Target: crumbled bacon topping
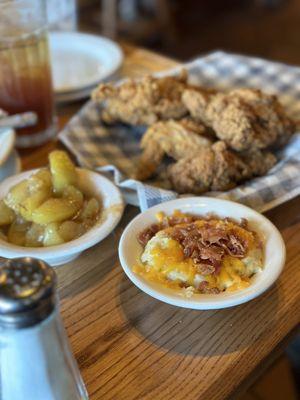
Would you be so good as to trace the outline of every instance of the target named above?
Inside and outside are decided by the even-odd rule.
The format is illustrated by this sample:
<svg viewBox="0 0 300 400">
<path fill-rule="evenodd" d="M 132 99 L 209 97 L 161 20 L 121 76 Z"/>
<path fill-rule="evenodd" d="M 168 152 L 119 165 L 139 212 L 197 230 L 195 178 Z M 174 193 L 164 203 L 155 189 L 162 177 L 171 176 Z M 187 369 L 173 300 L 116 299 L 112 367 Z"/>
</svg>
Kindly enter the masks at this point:
<svg viewBox="0 0 300 400">
<path fill-rule="evenodd" d="M 144 247 L 145 247 L 148 242 L 158 231 L 162 229 L 161 224 L 152 224 L 152 225 L 148 227 L 141 232 L 139 234 L 137 238 L 140 244 Z"/>
<path fill-rule="evenodd" d="M 220 293 L 220 290 L 218 288 L 214 287 L 209 287 L 209 285 L 207 281 L 202 281 L 198 286 L 198 288 L 197 288 L 200 293 L 207 294 L 216 294 Z"/>
<path fill-rule="evenodd" d="M 194 221 L 201 220 L 200 216 L 181 214 L 177 214 L 169 217 L 165 216 L 159 223 L 152 225 L 141 232 L 138 236 L 138 240 L 142 246 L 146 246 L 149 240 L 159 231 L 170 227 L 174 227 L 166 234 L 173 239 L 179 242 L 182 246 L 185 258 L 191 258 L 196 266 L 198 272 L 203 275 L 218 274 L 220 270 L 222 262 L 226 254 L 238 258 L 244 258 L 248 247 L 242 238 L 238 237 L 234 231 L 221 225 L 215 223 L 216 219 L 213 215 L 202 218 L 205 222 L 201 227 Z M 223 221 L 233 223 L 245 229 L 248 227 L 248 222 L 245 218 L 239 224 L 235 221 L 226 217 Z"/>
<path fill-rule="evenodd" d="M 223 258 L 227 254 L 240 258 L 244 257 L 246 252 L 246 244 L 232 232 L 223 228 L 219 228 L 207 221 L 204 225 L 200 227 L 193 223 L 182 226 L 174 227 L 173 231 L 169 233 L 170 237 L 180 243 L 183 248 L 183 251 L 186 258 L 191 258 L 196 266 L 200 273 L 206 275 L 219 272 Z"/>
<path fill-rule="evenodd" d="M 214 266 L 211 264 L 206 263 L 202 262 L 196 264 L 196 269 L 199 274 L 204 275 L 209 275 L 214 273 L 216 269 L 216 266 Z"/>
<path fill-rule="evenodd" d="M 154 224 L 153 224 L 145 229 L 141 232 L 140 233 L 137 238 L 140 244 L 144 247 L 145 247 L 148 242 L 158 231 L 166 228 L 175 226 L 181 224 L 185 224 L 190 223 L 200 218 L 192 215 L 186 215 L 180 214 L 182 215 L 164 216 L 164 217 L 161 222 Z"/>
</svg>

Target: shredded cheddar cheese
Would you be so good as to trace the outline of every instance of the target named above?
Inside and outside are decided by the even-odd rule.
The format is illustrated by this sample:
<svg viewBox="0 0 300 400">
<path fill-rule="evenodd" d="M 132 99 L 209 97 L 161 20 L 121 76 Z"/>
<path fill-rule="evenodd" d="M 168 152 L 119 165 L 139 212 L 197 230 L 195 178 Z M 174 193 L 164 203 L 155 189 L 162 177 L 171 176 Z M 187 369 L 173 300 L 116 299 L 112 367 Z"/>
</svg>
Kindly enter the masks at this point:
<svg viewBox="0 0 300 400">
<path fill-rule="evenodd" d="M 224 291 L 231 292 L 247 288 L 251 283 L 251 276 L 262 268 L 262 251 L 261 244 L 256 234 L 233 222 L 215 218 L 209 220 L 209 229 L 223 229 L 227 229 L 230 235 L 234 235 L 234 241 L 240 241 L 246 246 L 247 250 L 243 257 L 224 252 L 220 265 L 214 272 L 210 272 L 203 273 L 206 269 L 201 270 L 201 264 L 199 269 L 199 263 L 195 262 L 192 254 L 189 258 L 185 254 L 183 245 L 176 239 L 175 230 L 179 227 L 185 229 L 189 232 L 187 224 L 177 224 L 159 230 L 147 243 L 141 256 L 133 270 L 136 273 L 141 275 L 146 279 L 163 285 L 167 287 L 183 290 L 189 293 L 189 297 L 195 293 L 215 293 Z M 189 229 L 204 229 L 207 225 L 207 220 L 198 218 L 200 219 L 193 221 L 193 225 Z M 163 223 L 165 216 L 163 213 L 157 213 L 157 219 L 159 223 Z M 182 218 L 187 216 L 179 212 L 175 212 L 172 217 Z M 203 264 L 205 261 L 204 268 L 208 262 L 204 259 Z"/>
</svg>

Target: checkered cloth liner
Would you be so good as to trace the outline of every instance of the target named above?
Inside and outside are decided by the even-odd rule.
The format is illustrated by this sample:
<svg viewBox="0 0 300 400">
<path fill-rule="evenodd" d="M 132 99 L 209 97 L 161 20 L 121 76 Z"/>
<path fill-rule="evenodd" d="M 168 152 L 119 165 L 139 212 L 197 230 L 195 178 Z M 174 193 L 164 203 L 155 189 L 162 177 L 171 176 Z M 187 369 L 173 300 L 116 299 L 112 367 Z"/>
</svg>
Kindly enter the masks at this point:
<svg viewBox="0 0 300 400">
<path fill-rule="evenodd" d="M 102 125 L 99 118 L 100 106 L 89 101 L 59 135 L 60 140 L 72 151 L 82 166 L 97 170 L 113 179 L 115 183 L 122 191 L 127 202 L 139 206 L 143 210 L 161 202 L 176 198 L 178 194 L 172 191 L 155 187 L 153 183 L 147 184 L 128 178 L 136 167 L 136 161 L 139 154 L 139 140 L 146 127 L 130 127 L 120 124 L 108 128 Z M 290 114 L 300 120 L 300 68 L 293 67 L 256 58 L 229 54 L 222 52 L 215 52 L 185 65 L 191 83 L 224 89 L 242 86 L 259 88 L 266 92 L 278 95 Z M 272 208 L 300 194 L 300 133 L 297 133 L 278 155 L 280 161 L 266 176 L 253 179 L 229 191 L 221 193 L 208 193 L 207 195 L 238 201 L 262 212 Z M 182 68 L 177 68 L 157 75 L 161 76 L 168 74 L 176 74 Z"/>
</svg>

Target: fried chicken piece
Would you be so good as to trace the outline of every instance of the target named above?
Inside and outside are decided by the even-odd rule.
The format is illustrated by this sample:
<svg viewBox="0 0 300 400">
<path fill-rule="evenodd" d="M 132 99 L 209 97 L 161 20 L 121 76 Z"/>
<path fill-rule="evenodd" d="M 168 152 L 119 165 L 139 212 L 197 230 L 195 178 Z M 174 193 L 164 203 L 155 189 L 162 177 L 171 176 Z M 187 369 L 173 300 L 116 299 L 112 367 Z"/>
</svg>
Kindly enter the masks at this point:
<svg viewBox="0 0 300 400">
<path fill-rule="evenodd" d="M 203 147 L 211 146 L 211 140 L 205 136 L 206 128 L 201 124 L 189 119 L 183 119 L 179 121 L 172 120 L 157 122 L 148 128 L 141 141 L 141 147 L 143 150 L 142 156 L 140 157 L 138 169 L 136 176 L 137 179 L 144 180 L 153 175 L 166 154 L 176 160 L 178 160 L 196 152 Z"/>
<path fill-rule="evenodd" d="M 160 78 L 156 78 L 152 76 L 147 76 L 137 80 L 129 79 L 117 86 L 112 84 L 101 84 L 96 88 L 92 94 L 92 98 L 98 102 L 106 101 L 105 108 L 102 115 L 103 122 L 113 123 L 118 121 L 134 125 L 150 125 L 159 120 L 173 119 L 179 119 L 187 114 L 187 110 L 181 99 L 183 91 L 187 88 L 187 72 L 183 69 L 178 76 L 171 76 Z"/>
<path fill-rule="evenodd" d="M 217 137 L 225 142 L 233 149 L 237 151 L 243 151 L 257 148 L 262 149 L 272 146 L 278 146 L 284 144 L 290 137 L 294 131 L 294 124 L 285 113 L 283 108 L 275 96 L 265 94 L 258 90 L 246 88 L 232 90 L 228 93 L 206 94 L 208 93 L 188 89 L 184 92 L 182 98 L 184 103 L 193 117 L 198 120 L 201 121 L 214 130 Z"/>
<path fill-rule="evenodd" d="M 263 176 L 276 164 L 277 160 L 274 154 L 268 151 L 263 151 L 256 149 L 247 152 L 237 153 L 240 157 L 247 165 L 251 173 L 250 177 L 259 176 Z"/>
<path fill-rule="evenodd" d="M 169 167 L 168 174 L 174 189 L 180 193 L 192 193 L 199 194 L 207 191 L 214 190 L 221 191 L 228 190 L 236 186 L 237 183 L 258 175 L 263 175 L 275 164 L 276 160 L 272 153 L 259 151 L 259 150 L 241 155 L 228 149 L 225 142 L 219 140 L 210 147 L 202 147 L 195 157 L 195 154 L 180 160 L 176 163 Z"/>
</svg>

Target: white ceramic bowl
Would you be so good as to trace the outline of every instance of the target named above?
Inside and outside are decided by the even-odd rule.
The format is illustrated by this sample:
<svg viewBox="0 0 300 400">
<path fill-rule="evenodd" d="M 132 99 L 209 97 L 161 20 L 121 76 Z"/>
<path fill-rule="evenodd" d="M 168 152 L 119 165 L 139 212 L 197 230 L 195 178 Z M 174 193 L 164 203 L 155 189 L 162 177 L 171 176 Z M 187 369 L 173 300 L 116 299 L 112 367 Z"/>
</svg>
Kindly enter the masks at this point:
<svg viewBox="0 0 300 400">
<path fill-rule="evenodd" d="M 6 161 L 5 160 L 4 164 L 0 165 L 0 182 L 7 178 L 16 174 L 20 173 L 21 169 L 21 160 L 16 150 L 14 149 L 13 149 Z"/>
<path fill-rule="evenodd" d="M 234 306 L 248 301 L 260 295 L 272 285 L 279 276 L 283 268 L 285 261 L 285 246 L 282 238 L 276 227 L 266 218 L 262 215 L 247 207 L 230 201 L 206 197 L 192 197 L 169 201 L 153 207 L 134 218 L 124 231 L 119 244 L 119 255 L 121 264 L 125 272 L 131 281 L 144 292 L 157 299 L 173 305 L 187 308 L 203 310 L 224 308 Z M 182 291 L 170 288 L 166 288 L 158 284 L 148 281 L 132 271 L 132 267 L 136 265 L 142 253 L 142 247 L 136 239 L 138 234 L 145 228 L 156 221 L 154 216 L 157 212 L 162 211 L 169 215 L 175 210 L 180 210 L 184 212 L 200 215 L 204 215 L 208 213 L 214 213 L 221 217 L 231 217 L 236 219 L 247 218 L 249 222 L 250 227 L 257 231 L 264 240 L 265 246 L 265 260 L 264 267 L 262 271 L 254 275 L 250 286 L 243 290 L 231 293 L 209 294 L 196 294 L 189 298 L 182 297 Z"/>
<path fill-rule="evenodd" d="M 1 166 L 6 162 L 10 155 L 13 149 L 15 142 L 15 131 L 11 129 L 0 129 L 0 166 Z"/>
<path fill-rule="evenodd" d="M 119 190 L 111 181 L 97 173 L 84 169 L 78 168 L 79 182 L 79 186 L 84 192 L 89 193 L 97 198 L 101 199 L 102 205 L 102 217 L 90 230 L 80 237 L 67 243 L 55 246 L 34 248 L 18 246 L 4 241 L 0 239 L 0 256 L 10 258 L 28 256 L 41 259 L 53 266 L 64 264 L 78 257 L 82 251 L 91 247 L 102 240 L 111 233 L 118 223 L 123 213 L 124 207 L 122 197 Z M 21 181 L 27 178 L 37 170 L 31 170 L 14 176 L 3 181 L 0 185 L 0 199 L 4 197 L 11 187 Z"/>
</svg>

